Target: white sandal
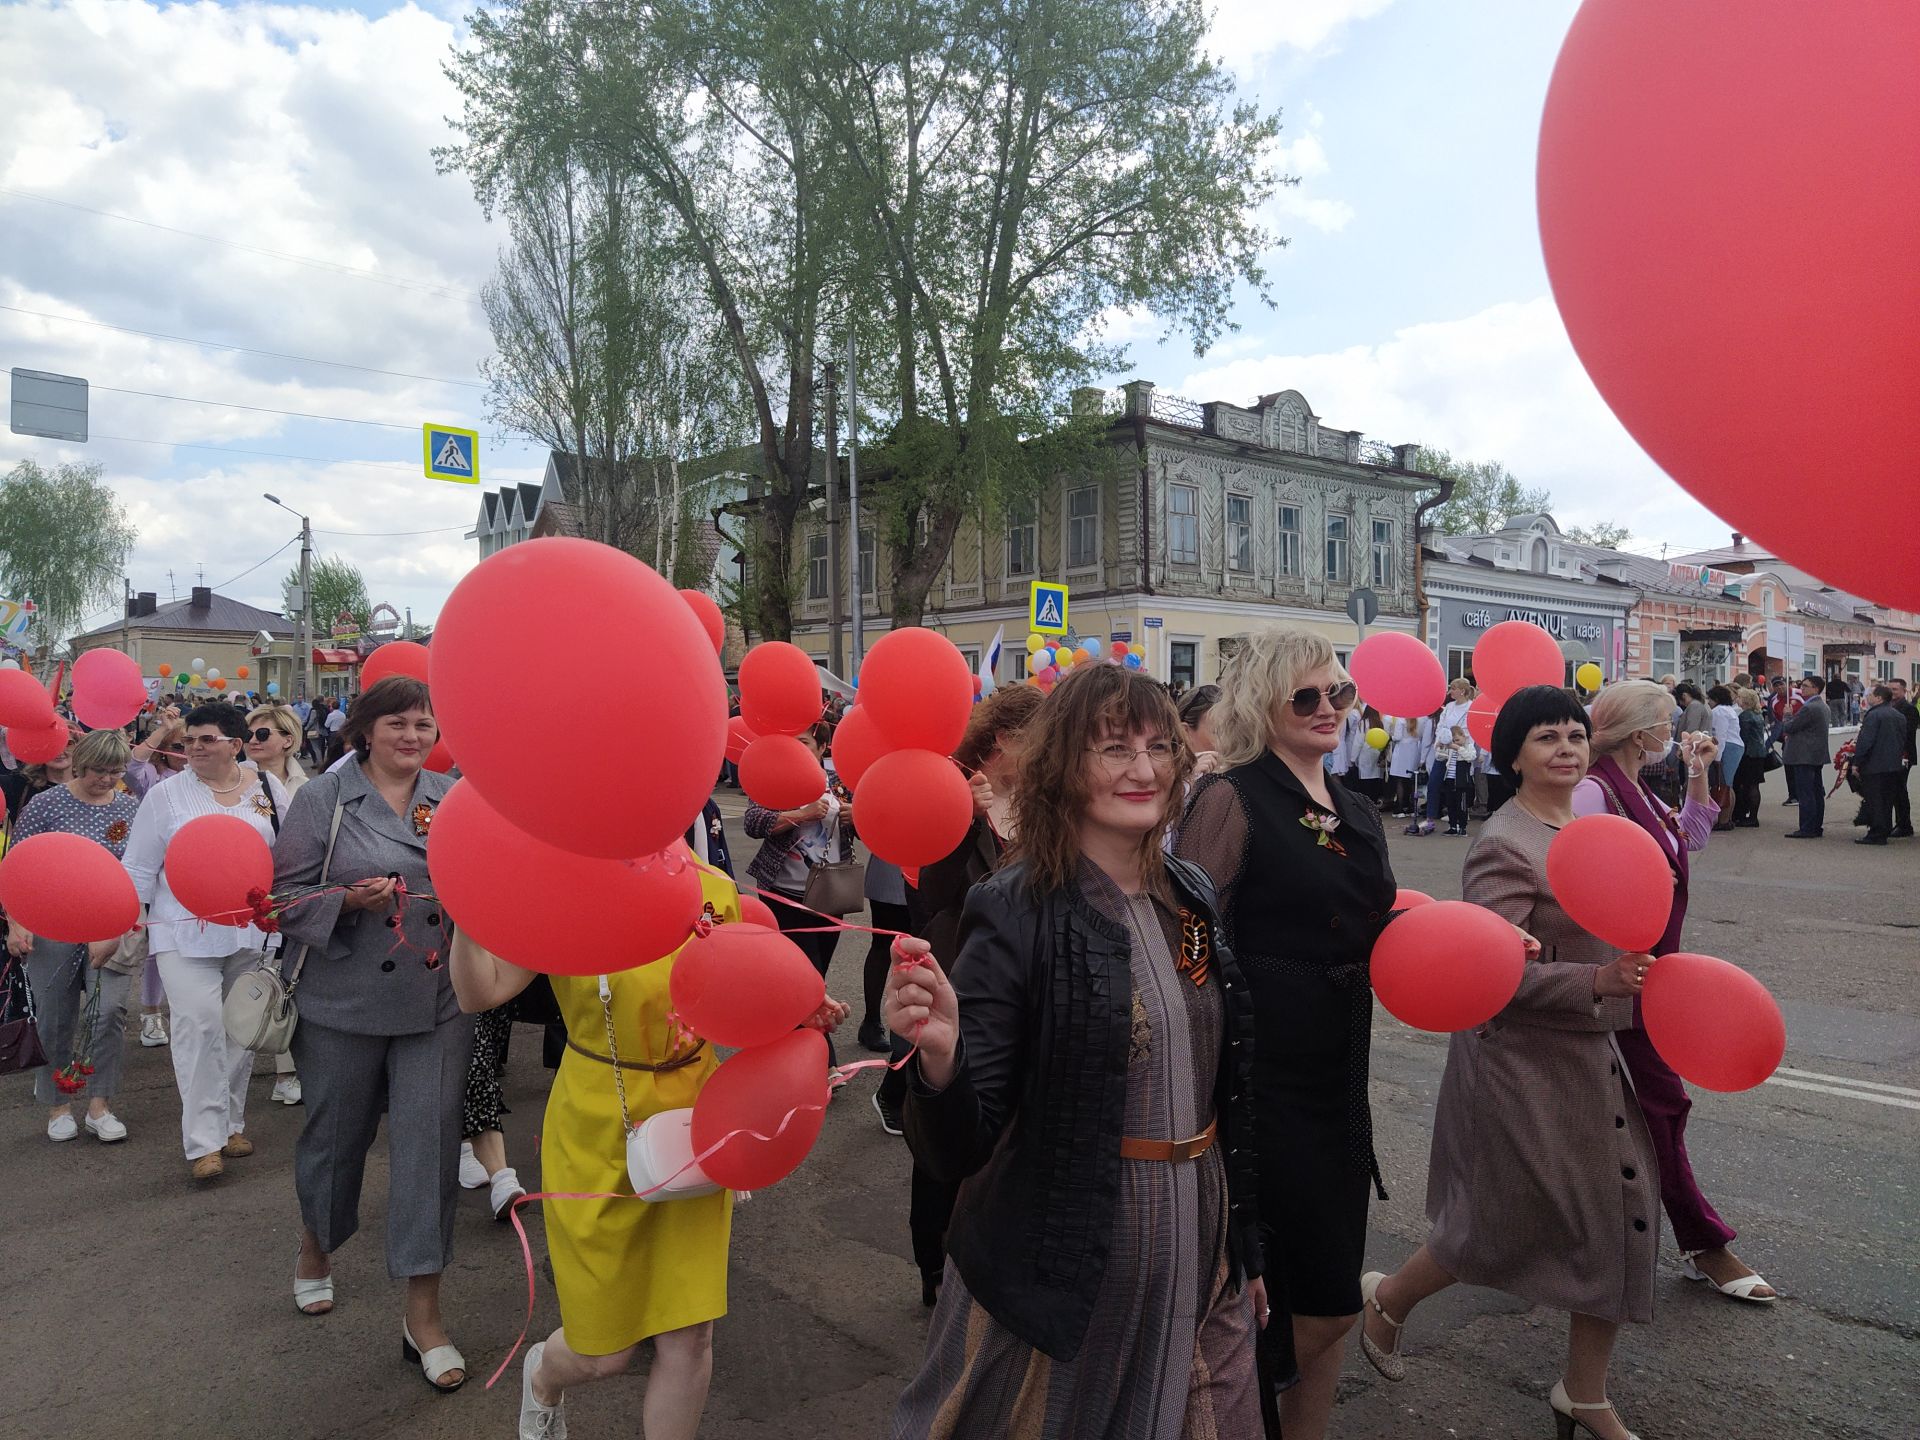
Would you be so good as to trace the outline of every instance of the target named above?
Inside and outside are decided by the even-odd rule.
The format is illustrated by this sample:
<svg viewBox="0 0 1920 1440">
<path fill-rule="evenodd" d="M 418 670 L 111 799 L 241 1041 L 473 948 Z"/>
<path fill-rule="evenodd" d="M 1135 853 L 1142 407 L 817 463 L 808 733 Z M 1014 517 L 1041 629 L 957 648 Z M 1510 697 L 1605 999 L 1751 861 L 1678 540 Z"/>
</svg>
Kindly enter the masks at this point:
<svg viewBox="0 0 1920 1440">
<path fill-rule="evenodd" d="M 318 1318 L 329 1313 L 334 1299 L 331 1273 L 324 1277 L 310 1279 L 301 1277 L 296 1272 L 293 1292 L 296 1309 L 309 1318 Z M 330 1309 L 322 1311 L 310 1311 L 305 1307 L 324 1301 Z"/>
<path fill-rule="evenodd" d="M 1740 1277 L 1724 1285 L 1713 1280 L 1711 1276 L 1695 1265 L 1694 1256 L 1703 1252 L 1683 1252 L 1683 1276 L 1689 1280 L 1704 1282 L 1720 1293 L 1734 1299 L 1755 1304 L 1773 1304 L 1778 1298 L 1777 1294 L 1759 1296 L 1751 1293 L 1759 1287 L 1774 1288 L 1757 1272 Z"/>
<path fill-rule="evenodd" d="M 468 1367 L 459 1351 L 451 1344 L 436 1346 L 423 1353 L 412 1339 L 409 1328 L 403 1319 L 403 1358 L 410 1363 L 417 1364 L 430 1387 L 440 1394 L 449 1394 L 464 1386 L 468 1377 Z M 453 1370 L 462 1371 L 462 1379 L 452 1384 L 441 1385 L 441 1378 Z"/>
<path fill-rule="evenodd" d="M 1404 1322 L 1388 1315 L 1375 1298 L 1379 1286 L 1386 1277 L 1382 1272 L 1368 1272 L 1360 1278 L 1364 1306 L 1376 1314 L 1395 1331 L 1395 1350 L 1383 1350 L 1365 1334 L 1364 1314 L 1361 1329 L 1361 1346 L 1364 1356 L 1387 1381 L 1396 1382 L 1404 1380 L 1406 1372 L 1405 1362 L 1398 1352 L 1398 1334 Z"/>
<path fill-rule="evenodd" d="M 1608 1399 L 1597 1402 L 1575 1402 L 1570 1399 L 1561 1380 L 1556 1380 L 1549 1396 L 1550 1405 L 1555 1413 L 1558 1440 L 1575 1440 L 1576 1427 L 1588 1435 L 1595 1436 L 1599 1433 L 1576 1413 L 1580 1411 L 1613 1411 L 1614 1407 Z M 1628 1431 L 1627 1440 L 1640 1440 L 1634 1433 Z M 1619 1418 L 1615 1411 L 1615 1420 Z"/>
</svg>

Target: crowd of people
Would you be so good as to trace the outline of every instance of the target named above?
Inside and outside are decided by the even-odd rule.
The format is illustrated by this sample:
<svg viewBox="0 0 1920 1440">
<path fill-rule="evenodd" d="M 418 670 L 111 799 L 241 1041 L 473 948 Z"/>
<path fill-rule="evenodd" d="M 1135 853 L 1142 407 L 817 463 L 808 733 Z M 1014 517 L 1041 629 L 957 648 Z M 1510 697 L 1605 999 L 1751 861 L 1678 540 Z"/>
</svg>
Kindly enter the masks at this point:
<svg viewBox="0 0 1920 1440">
<path fill-rule="evenodd" d="M 1083 665 L 1051 688 L 1004 686 L 978 703 L 954 759 L 970 779 L 975 815 L 952 853 L 915 871 L 861 855 L 848 793 L 831 766 L 837 701 L 801 739 L 824 763 L 829 787 L 807 806 L 746 809 L 750 880 L 824 977 L 841 938 L 830 917 L 866 908 L 859 1047 L 891 1062 L 870 1104 L 910 1153 L 906 1223 L 931 1319 L 924 1362 L 895 1407 L 891 1435 L 1326 1436 L 1349 1341 L 1390 1382 L 1408 1373 L 1399 1342 L 1420 1303 L 1454 1283 L 1490 1286 L 1570 1315 L 1566 1360 L 1550 1397 L 1561 1435 L 1631 1440 L 1607 1393 L 1617 1326 L 1651 1319 L 1662 1208 L 1693 1278 L 1744 1304 L 1775 1299 L 1694 1177 L 1687 1151 L 1688 1092 L 1647 1039 L 1636 999 L 1650 967 L 1682 946 L 1690 866 L 1716 830 L 1755 824 L 1761 778 L 1780 752 L 1805 837 L 1821 834 L 1830 719 L 1821 681 L 1615 682 L 1587 707 L 1573 690 L 1536 685 L 1503 703 L 1484 746 L 1468 732 L 1473 682 L 1456 678 L 1436 714 L 1408 719 L 1368 710 L 1325 638 L 1280 627 L 1250 637 L 1219 681 L 1181 695 L 1122 665 Z M 333 1256 L 357 1231 L 368 1157 L 384 1117 L 390 1170 L 384 1250 L 401 1298 L 403 1355 L 438 1392 L 458 1390 L 471 1372 L 440 1311 L 460 1186 L 483 1188 L 498 1219 L 526 1194 L 506 1155 L 501 1070 L 515 1019 L 543 1023 L 554 1080 L 541 1140 L 541 1188 L 581 1196 L 545 1205 L 545 1235 L 563 1323 L 525 1354 L 519 1435 L 564 1437 L 568 1391 L 622 1373 L 649 1343 L 644 1432 L 654 1440 L 697 1433 L 711 1375 L 715 1322 L 724 1315 L 733 1197 L 725 1189 L 633 1204 L 625 1141 L 648 1118 L 691 1105 L 719 1058 L 673 1015 L 667 962 L 601 975 L 543 975 L 475 945 L 435 901 L 426 840 L 453 778 L 426 767 L 439 735 L 425 682 L 392 675 L 344 706 L 160 707 L 133 729 L 79 733 L 64 756 L 1 776 L 13 842 L 53 830 L 89 837 L 123 861 L 145 913 L 133 932 L 88 946 L 51 943 L 10 922 L 5 950 L 23 966 L 48 1064 L 34 1075 L 50 1141 L 126 1139 L 113 1107 L 135 975 L 141 978 L 140 1043 L 170 1046 L 188 1174 L 207 1185 L 254 1151 L 245 1116 L 254 1056 L 226 1032 L 223 995 L 265 962 L 297 988 L 299 1014 L 272 1098 L 306 1107 L 292 1166 L 300 1235 L 291 1286 L 301 1316 L 333 1312 Z M 1429 837 L 1443 812 L 1463 847 L 1462 892 L 1521 931 L 1530 960 L 1513 1001 L 1488 1024 L 1452 1037 L 1434 1121 L 1426 1243 L 1392 1273 L 1368 1268 L 1367 1210 L 1389 1183 L 1372 1141 L 1368 955 L 1397 902 L 1386 815 Z M 1622 955 L 1568 918 L 1544 878 L 1548 844 L 1576 816 L 1624 816 L 1660 844 L 1675 887 L 1667 932 L 1646 953 Z M 185 824 L 212 813 L 240 818 L 273 849 L 276 893 L 300 897 L 264 924 L 197 920 L 169 888 L 165 847 Z M 1861 732 L 1841 761 L 1860 783 L 1866 844 L 1912 834 L 1906 789 L 1920 717 L 1899 685 L 1869 689 Z M 724 924 L 742 915 L 719 809 L 711 804 L 688 832 L 709 916 Z M 850 1012 L 831 1001 L 808 1024 L 830 1034 Z"/>
</svg>

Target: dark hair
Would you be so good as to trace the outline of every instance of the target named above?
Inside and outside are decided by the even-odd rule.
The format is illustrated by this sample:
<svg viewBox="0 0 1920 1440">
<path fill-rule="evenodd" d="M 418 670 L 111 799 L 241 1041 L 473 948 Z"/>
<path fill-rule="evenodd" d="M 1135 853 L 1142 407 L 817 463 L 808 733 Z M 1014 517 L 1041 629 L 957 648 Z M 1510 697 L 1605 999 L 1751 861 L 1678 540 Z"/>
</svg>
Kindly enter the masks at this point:
<svg viewBox="0 0 1920 1440">
<path fill-rule="evenodd" d="M 370 736 L 379 719 L 389 715 L 399 715 L 417 709 L 432 711 L 428 683 L 410 676 L 390 674 L 359 694 L 349 709 L 343 732 L 344 738 L 364 763 L 370 753 Z"/>
<path fill-rule="evenodd" d="M 197 705 L 185 715 L 185 724 L 188 729 L 204 726 L 216 726 L 225 738 L 237 740 L 244 739 L 247 733 L 244 715 L 225 702 L 209 701 Z"/>
<path fill-rule="evenodd" d="M 1182 696 L 1178 705 L 1178 715 L 1183 726 L 1190 728 L 1200 725 L 1221 698 L 1222 691 L 1219 685 L 1210 683 L 1195 687 Z"/>
<path fill-rule="evenodd" d="M 968 773 L 975 772 L 1005 738 L 1023 731 L 1040 708 L 1046 696 L 1032 683 L 1020 683 L 999 688 L 974 707 L 962 740 L 952 757 Z"/>
<path fill-rule="evenodd" d="M 1531 731 L 1538 726 L 1573 721 L 1584 727 L 1590 739 L 1593 733 L 1593 725 L 1587 711 L 1568 690 L 1549 685 L 1534 685 L 1519 690 L 1502 705 L 1493 728 L 1490 748 L 1494 767 L 1502 774 L 1519 781 L 1515 763 Z"/>
<path fill-rule="evenodd" d="M 1731 691 L 1726 685 L 1714 685 L 1707 691 L 1707 698 L 1710 703 L 1716 706 L 1733 704 L 1733 696 Z"/>
<path fill-rule="evenodd" d="M 1877 684 L 1872 688 L 1872 693 L 1883 702 L 1889 702 L 1894 698 L 1891 686 L 1887 684 Z"/>
<path fill-rule="evenodd" d="M 1676 684 L 1672 692 L 1676 699 L 1684 697 L 1695 700 L 1699 700 L 1703 698 L 1697 686 L 1690 681 L 1682 680 Z"/>
</svg>

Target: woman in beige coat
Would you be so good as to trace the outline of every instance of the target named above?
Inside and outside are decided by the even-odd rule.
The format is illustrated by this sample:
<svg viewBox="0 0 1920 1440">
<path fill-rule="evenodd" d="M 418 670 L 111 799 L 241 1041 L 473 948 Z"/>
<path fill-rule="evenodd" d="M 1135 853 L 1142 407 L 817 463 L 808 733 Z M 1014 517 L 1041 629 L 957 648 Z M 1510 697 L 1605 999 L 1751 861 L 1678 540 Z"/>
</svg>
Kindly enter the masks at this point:
<svg viewBox="0 0 1920 1440">
<path fill-rule="evenodd" d="M 1547 849 L 1560 828 L 1573 820 L 1572 793 L 1588 767 L 1589 719 L 1566 691 L 1541 685 L 1520 691 L 1500 710 L 1491 746 L 1495 766 L 1519 784 L 1514 800 L 1488 821 L 1465 861 L 1464 898 L 1490 908 L 1540 941 L 1510 1005 L 1483 1027 L 1453 1035 L 1437 1107 L 1428 1188 L 1429 1241 L 1395 1274 L 1363 1276 L 1363 1352 L 1389 1381 L 1404 1378 L 1397 1334 L 1418 1302 L 1457 1282 L 1489 1286 L 1571 1314 L 1567 1369 L 1550 1394 L 1561 1440 L 1580 1430 L 1598 1440 L 1634 1440 L 1606 1399 L 1607 1371 L 1619 1322 L 1650 1320 L 1660 1212 L 1655 1154 L 1612 1033 L 1628 1028 L 1650 956 L 1619 953 L 1572 922 L 1552 896 L 1545 875 Z"/>
</svg>

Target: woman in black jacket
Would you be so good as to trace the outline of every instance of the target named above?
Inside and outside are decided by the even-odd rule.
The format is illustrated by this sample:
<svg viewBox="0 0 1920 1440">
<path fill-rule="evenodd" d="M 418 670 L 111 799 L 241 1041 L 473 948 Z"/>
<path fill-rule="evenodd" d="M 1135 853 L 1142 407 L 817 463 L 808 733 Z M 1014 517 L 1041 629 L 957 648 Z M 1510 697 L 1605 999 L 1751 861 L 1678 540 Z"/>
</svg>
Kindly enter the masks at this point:
<svg viewBox="0 0 1920 1440">
<path fill-rule="evenodd" d="M 900 1399 L 891 1434 L 1155 1437 L 1171 1433 L 1247 1436 L 1259 1426 L 1251 1340 L 1266 1306 L 1253 1223 L 1254 1158 L 1245 1102 L 1251 1067 L 1251 1016 L 1236 966 L 1217 934 L 1210 883 L 1198 868 L 1165 857 L 1160 840 L 1177 810 L 1191 760 L 1173 706 L 1159 684 L 1116 666 L 1087 666 L 1058 685 L 1025 731 L 1014 847 L 1005 866 L 969 894 L 950 983 L 924 941 L 900 940 L 883 1007 L 889 1030 L 917 1039 L 906 1116 L 908 1142 L 921 1166 L 962 1184 L 947 1241 L 950 1256 L 922 1370 Z"/>
</svg>

